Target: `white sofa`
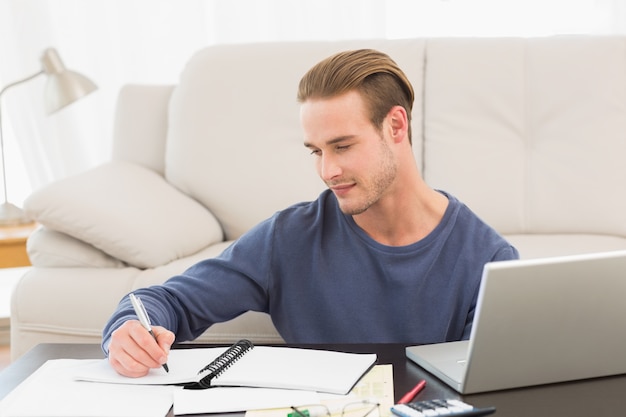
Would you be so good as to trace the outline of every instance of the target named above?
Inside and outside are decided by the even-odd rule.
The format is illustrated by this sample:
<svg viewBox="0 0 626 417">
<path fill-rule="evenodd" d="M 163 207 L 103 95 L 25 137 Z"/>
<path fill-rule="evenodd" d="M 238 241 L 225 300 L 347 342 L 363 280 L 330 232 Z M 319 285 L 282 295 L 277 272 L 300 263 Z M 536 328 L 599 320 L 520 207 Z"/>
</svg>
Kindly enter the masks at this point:
<svg viewBox="0 0 626 417">
<path fill-rule="evenodd" d="M 524 258 L 622 249 L 626 248 L 626 37 L 589 37 L 579 36 L 524 39 L 419 39 L 376 41 L 281 43 L 217 46 L 201 50 L 190 59 L 177 86 L 128 85 L 120 91 L 115 123 L 113 161 L 82 174 L 58 181 L 34 192 L 24 204 L 27 211 L 43 226 L 28 240 L 28 250 L 34 267 L 20 280 L 12 297 L 11 324 L 12 355 L 14 359 L 39 342 L 100 342 L 101 328 L 123 295 L 135 288 L 160 283 L 201 259 L 217 255 L 227 244 L 258 222 L 294 202 L 314 199 L 323 188 L 302 141 L 296 92 L 299 79 L 314 63 L 336 51 L 366 47 L 384 50 L 401 65 L 413 83 L 417 98 L 413 112 L 414 152 L 428 184 L 456 195 L 515 244 Z M 281 342 L 267 315 L 250 312 L 230 322 L 211 327 L 200 341 L 229 342 L 243 336 L 259 342 Z"/>
</svg>

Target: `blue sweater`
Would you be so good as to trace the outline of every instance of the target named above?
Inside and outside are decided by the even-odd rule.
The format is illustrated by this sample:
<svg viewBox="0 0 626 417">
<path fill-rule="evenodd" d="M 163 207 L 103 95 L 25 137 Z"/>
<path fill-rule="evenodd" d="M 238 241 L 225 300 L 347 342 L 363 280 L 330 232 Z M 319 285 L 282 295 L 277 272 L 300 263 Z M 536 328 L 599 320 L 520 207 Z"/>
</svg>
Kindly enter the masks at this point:
<svg viewBox="0 0 626 417">
<path fill-rule="evenodd" d="M 357 226 L 351 216 L 342 213 L 332 192 L 326 190 L 314 201 L 291 206 L 259 224 L 236 241 L 218 257 L 202 261 L 162 285 L 136 291 L 144 303 L 153 323 L 175 332 L 177 341 L 192 340 L 213 324 L 231 319 L 249 310 L 269 313 L 278 331 L 287 343 L 432 343 L 469 338 L 483 266 L 486 262 L 514 259 L 519 256 L 516 250 L 454 197 L 448 195 L 449 205 L 440 224 L 425 238 L 409 246 L 391 247 L 376 242 Z M 104 329 L 103 346 L 106 352 L 111 333 L 125 321 L 136 317 L 126 296 Z"/>
</svg>

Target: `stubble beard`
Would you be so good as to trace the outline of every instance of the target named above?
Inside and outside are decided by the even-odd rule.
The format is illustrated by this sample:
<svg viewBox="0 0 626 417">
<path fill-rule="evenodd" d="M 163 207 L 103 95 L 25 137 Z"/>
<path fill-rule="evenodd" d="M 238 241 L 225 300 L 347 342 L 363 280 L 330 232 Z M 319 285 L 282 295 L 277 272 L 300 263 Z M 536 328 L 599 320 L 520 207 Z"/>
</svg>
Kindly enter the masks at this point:
<svg viewBox="0 0 626 417">
<path fill-rule="evenodd" d="M 345 199 L 338 199 L 340 209 L 344 214 L 352 216 L 362 214 L 379 201 L 389 188 L 396 178 L 398 168 L 395 162 L 390 147 L 381 139 L 381 162 L 376 173 L 368 176 L 365 180 L 351 179 L 356 185 L 355 187 L 364 190 L 365 195 L 353 202 L 348 201 Z"/>
</svg>

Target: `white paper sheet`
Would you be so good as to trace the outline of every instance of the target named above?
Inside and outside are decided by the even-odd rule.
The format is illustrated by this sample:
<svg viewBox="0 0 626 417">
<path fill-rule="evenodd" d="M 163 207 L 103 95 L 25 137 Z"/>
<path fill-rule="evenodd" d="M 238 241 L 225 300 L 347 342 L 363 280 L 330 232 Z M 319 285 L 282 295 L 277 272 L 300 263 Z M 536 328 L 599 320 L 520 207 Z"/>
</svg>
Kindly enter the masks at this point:
<svg viewBox="0 0 626 417">
<path fill-rule="evenodd" d="M 174 411 L 175 415 L 244 411 L 256 409 L 278 408 L 320 403 L 319 395 L 315 392 L 309 391 L 235 387 L 218 387 L 204 390 L 193 390 L 179 389 L 174 392 Z"/>
<path fill-rule="evenodd" d="M 75 381 L 76 371 L 87 363 L 101 361 L 62 359 L 48 361 L 5 397 L 0 403 L 0 416 L 23 417 L 104 417 L 145 417 L 166 416 L 172 405 L 175 388 L 170 386 L 134 386 Z"/>
</svg>

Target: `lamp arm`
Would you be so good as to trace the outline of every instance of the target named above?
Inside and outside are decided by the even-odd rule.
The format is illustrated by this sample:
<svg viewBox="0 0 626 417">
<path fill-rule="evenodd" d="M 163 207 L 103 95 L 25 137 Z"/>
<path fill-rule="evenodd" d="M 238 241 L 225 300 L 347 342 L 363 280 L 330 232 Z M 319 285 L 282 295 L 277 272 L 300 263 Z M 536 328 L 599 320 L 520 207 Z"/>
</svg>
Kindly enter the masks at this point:
<svg viewBox="0 0 626 417">
<path fill-rule="evenodd" d="M 2 95 L 10 88 L 20 84 L 24 83 L 33 79 L 40 75 L 44 74 L 46 72 L 42 69 L 41 71 L 19 80 L 11 83 L 7 85 L 0 90 L 0 152 L 2 167 L 3 193 L 4 191 L 4 204 L 8 203 L 7 193 L 6 174 L 4 144 L 2 128 Z"/>
<path fill-rule="evenodd" d="M 40 70 L 40 71 L 36 73 L 24 78 L 6 85 L 6 86 L 1 89 L 3 90 L 0 90 L 0 100 L 5 91 L 10 88 L 20 84 L 24 83 L 33 79 L 40 75 L 44 74 L 45 72 L 44 70 Z"/>
</svg>

